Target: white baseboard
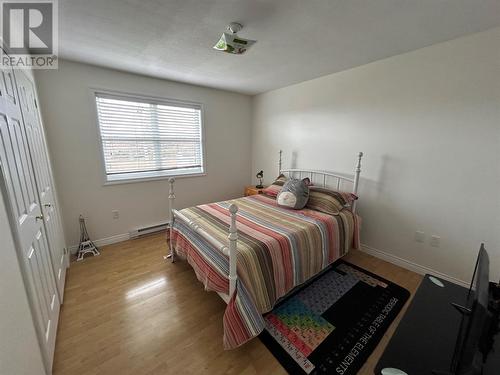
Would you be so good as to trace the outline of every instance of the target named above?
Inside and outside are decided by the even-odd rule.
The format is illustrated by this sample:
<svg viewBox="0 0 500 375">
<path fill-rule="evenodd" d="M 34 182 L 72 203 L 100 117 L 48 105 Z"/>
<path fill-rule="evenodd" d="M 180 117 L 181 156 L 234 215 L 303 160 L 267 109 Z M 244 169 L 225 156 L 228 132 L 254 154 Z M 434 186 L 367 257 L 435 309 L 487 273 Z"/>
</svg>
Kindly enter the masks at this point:
<svg viewBox="0 0 500 375">
<path fill-rule="evenodd" d="M 116 243 L 125 241 L 130 239 L 130 234 L 128 233 L 123 233 L 125 234 L 120 234 L 96 240 L 93 241 L 96 247 L 104 246 Z M 71 254 L 76 254 L 76 253 L 78 249 L 78 245 L 73 245 L 68 248 Z"/>
<path fill-rule="evenodd" d="M 361 251 L 391 263 L 412 271 L 422 275 L 426 274 L 430 274 L 451 282 L 465 287 L 469 287 L 469 282 L 464 281 L 454 277 L 435 270 L 404 259 L 364 244 L 361 244 Z M 112 244 L 125 241 L 130 239 L 130 234 L 128 233 L 121 234 L 93 241 L 96 246 L 98 247 Z M 74 245 L 69 247 L 70 254 L 76 254 L 79 245 Z"/>
<path fill-rule="evenodd" d="M 422 275 L 427 274 L 431 274 L 437 277 L 451 282 L 468 288 L 470 283 L 448 275 L 435 270 L 404 259 L 375 248 L 369 246 L 361 243 L 361 251 L 394 264 Z"/>
</svg>

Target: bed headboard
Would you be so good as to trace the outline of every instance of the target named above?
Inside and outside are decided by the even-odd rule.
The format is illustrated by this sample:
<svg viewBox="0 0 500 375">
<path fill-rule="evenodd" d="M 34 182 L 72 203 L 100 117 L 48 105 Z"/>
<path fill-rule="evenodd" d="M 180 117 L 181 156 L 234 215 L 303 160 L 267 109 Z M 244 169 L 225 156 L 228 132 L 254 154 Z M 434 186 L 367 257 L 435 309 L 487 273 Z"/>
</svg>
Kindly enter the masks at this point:
<svg viewBox="0 0 500 375">
<path fill-rule="evenodd" d="M 309 177 L 311 181 L 314 185 L 332 189 L 349 191 L 349 189 L 345 187 L 345 185 L 352 186 L 350 191 L 358 197 L 358 191 L 359 179 L 361 171 L 361 160 L 363 156 L 363 152 L 358 153 L 354 176 L 352 177 L 347 177 L 333 172 L 311 169 L 282 169 L 282 150 L 279 151 L 279 174 L 289 175 L 287 176 L 301 179 L 307 177 Z M 352 209 L 354 213 L 356 209 L 356 201 L 354 201 Z"/>
</svg>

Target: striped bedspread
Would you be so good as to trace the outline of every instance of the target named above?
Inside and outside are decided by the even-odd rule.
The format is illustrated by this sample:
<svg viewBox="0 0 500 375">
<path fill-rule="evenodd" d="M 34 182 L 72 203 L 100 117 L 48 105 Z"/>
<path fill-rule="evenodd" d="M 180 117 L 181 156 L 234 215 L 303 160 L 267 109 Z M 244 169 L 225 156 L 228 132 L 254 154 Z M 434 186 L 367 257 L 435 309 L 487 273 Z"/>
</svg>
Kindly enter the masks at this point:
<svg viewBox="0 0 500 375">
<path fill-rule="evenodd" d="M 234 202 L 239 208 L 237 216 L 238 242 L 237 274 L 238 280 L 235 293 L 231 296 L 224 315 L 224 345 L 226 349 L 234 348 L 257 336 L 264 328 L 263 314 L 271 310 L 276 302 L 288 292 L 319 272 L 331 263 L 345 254 L 352 247 L 357 248 L 359 243 L 359 219 L 347 210 L 343 210 L 337 217 L 309 209 L 293 210 L 277 206 L 275 199 L 260 195 L 187 208 L 180 211 L 189 219 L 194 220 L 215 238 L 224 243 L 228 243 L 228 230 L 230 221 L 229 206 Z M 172 243 L 178 255 L 187 260 L 206 289 L 229 294 L 229 259 L 219 250 L 214 247 L 180 220 L 175 220 Z"/>
</svg>

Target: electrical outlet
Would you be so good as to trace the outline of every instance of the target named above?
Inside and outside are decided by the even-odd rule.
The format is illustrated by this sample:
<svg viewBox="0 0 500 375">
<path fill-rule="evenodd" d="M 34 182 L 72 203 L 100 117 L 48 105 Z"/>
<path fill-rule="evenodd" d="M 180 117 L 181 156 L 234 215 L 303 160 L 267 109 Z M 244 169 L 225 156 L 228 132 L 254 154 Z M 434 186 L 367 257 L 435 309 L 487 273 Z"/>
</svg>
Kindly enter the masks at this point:
<svg viewBox="0 0 500 375">
<path fill-rule="evenodd" d="M 119 212 L 118 210 L 114 210 L 113 209 L 112 214 L 113 219 L 119 219 Z"/>
<path fill-rule="evenodd" d="M 416 231 L 415 234 L 415 241 L 421 243 L 423 243 L 425 240 L 425 233 L 422 231 Z"/>
<path fill-rule="evenodd" d="M 436 235 L 432 235 L 430 241 L 430 246 L 435 247 L 440 247 L 440 237 Z"/>
</svg>

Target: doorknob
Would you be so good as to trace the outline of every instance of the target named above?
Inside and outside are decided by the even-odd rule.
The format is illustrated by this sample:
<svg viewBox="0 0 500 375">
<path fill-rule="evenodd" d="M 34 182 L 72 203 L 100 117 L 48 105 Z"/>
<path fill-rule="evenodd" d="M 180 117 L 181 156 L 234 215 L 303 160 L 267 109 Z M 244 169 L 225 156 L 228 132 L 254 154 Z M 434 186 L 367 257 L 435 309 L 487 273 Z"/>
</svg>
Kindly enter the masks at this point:
<svg viewBox="0 0 500 375">
<path fill-rule="evenodd" d="M 39 215 L 34 218 L 37 220 L 43 220 L 44 218 L 44 216 L 43 215 Z"/>
</svg>

